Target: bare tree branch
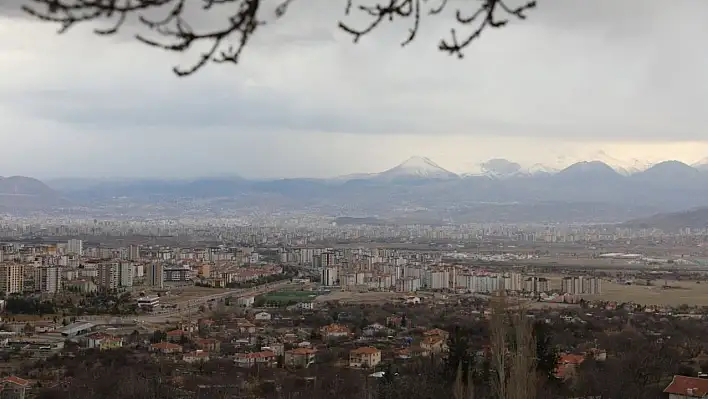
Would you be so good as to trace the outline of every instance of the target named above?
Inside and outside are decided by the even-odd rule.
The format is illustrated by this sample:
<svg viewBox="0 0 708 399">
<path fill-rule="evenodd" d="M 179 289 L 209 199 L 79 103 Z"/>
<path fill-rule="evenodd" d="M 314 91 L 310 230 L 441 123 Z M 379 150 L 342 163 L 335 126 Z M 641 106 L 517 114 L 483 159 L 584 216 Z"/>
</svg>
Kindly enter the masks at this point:
<svg viewBox="0 0 708 399">
<path fill-rule="evenodd" d="M 199 43 L 207 43 L 206 49 L 191 66 L 173 68 L 174 73 L 180 76 L 188 76 L 200 70 L 210 62 L 237 64 L 243 50 L 259 27 L 266 23 L 260 17 L 265 0 L 24 0 L 29 3 L 22 7 L 25 12 L 39 20 L 60 24 L 59 33 L 65 33 L 75 25 L 92 21 L 110 21 L 109 27 L 93 31 L 98 35 L 115 35 L 131 16 L 137 16 L 137 21 L 159 39 L 150 38 L 142 34 L 137 34 L 136 39 L 147 45 L 172 52 L 186 52 Z M 405 46 L 417 38 L 423 15 L 434 16 L 442 14 L 449 6 L 450 0 L 378 0 L 376 5 L 354 5 L 355 0 L 346 0 L 345 16 L 357 10 L 370 19 L 365 28 L 357 29 L 344 22 L 339 22 L 339 28 L 353 37 L 355 43 L 363 36 L 373 31 L 384 22 L 392 22 L 399 19 L 412 19 L 408 34 L 401 44 Z M 469 9 L 455 8 L 455 25 L 471 26 L 471 31 L 459 38 L 457 27 L 451 29 L 451 38 L 441 40 L 438 46 L 439 50 L 462 58 L 464 49 L 480 36 L 486 28 L 502 28 L 509 22 L 509 18 L 525 19 L 527 11 L 537 5 L 535 0 L 527 0 L 517 8 L 506 5 L 507 0 L 468 0 L 464 5 L 475 4 Z M 200 5 L 200 12 L 223 16 L 226 26 L 197 31 L 192 26 L 187 15 L 187 6 Z M 285 15 L 293 0 L 274 0 L 279 2 L 274 12 L 276 20 Z"/>
<path fill-rule="evenodd" d="M 521 5 L 516 7 L 511 7 L 506 4 L 506 0 L 472 0 L 464 1 L 465 5 L 478 4 L 469 11 L 459 7 L 455 11 L 455 22 L 461 26 L 477 26 L 462 39 L 458 39 L 458 29 L 451 28 L 451 39 L 441 40 L 438 46 L 438 50 L 463 58 L 463 50 L 479 37 L 486 28 L 500 28 L 507 25 L 511 16 L 521 20 L 526 19 L 526 11 L 536 7 L 536 0 L 526 1 Z M 355 29 L 340 21 L 339 28 L 352 35 L 355 43 L 363 36 L 373 31 L 385 21 L 391 22 L 397 19 L 413 19 L 407 38 L 401 43 L 404 47 L 415 39 L 419 31 L 422 15 L 438 15 L 448 8 L 450 0 L 388 0 L 388 5 L 377 4 L 372 6 L 358 5 L 357 9 L 371 17 L 369 24 L 361 29 Z M 346 15 L 350 15 L 354 7 L 353 0 L 347 0 Z M 498 13 L 505 16 L 499 18 Z"/>
</svg>

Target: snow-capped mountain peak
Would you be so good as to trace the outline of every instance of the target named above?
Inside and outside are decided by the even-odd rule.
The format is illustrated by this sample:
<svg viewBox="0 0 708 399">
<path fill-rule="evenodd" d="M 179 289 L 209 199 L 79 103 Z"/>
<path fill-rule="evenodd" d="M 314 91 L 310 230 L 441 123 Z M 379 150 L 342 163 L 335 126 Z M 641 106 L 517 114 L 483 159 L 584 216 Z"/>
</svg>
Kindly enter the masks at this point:
<svg viewBox="0 0 708 399">
<path fill-rule="evenodd" d="M 705 157 L 690 165 L 693 167 L 699 170 L 704 171 L 708 171 L 708 157 Z"/>
<path fill-rule="evenodd" d="M 446 179 L 459 177 L 456 174 L 445 169 L 426 157 L 417 156 L 413 156 L 402 163 L 377 175 L 378 178 L 414 178 L 437 179 Z"/>
<path fill-rule="evenodd" d="M 586 159 L 589 161 L 599 161 L 606 164 L 619 173 L 626 176 L 648 169 L 652 164 L 651 162 L 647 162 L 636 159 L 622 160 L 616 158 L 609 155 L 604 150 L 599 150 Z"/>
</svg>

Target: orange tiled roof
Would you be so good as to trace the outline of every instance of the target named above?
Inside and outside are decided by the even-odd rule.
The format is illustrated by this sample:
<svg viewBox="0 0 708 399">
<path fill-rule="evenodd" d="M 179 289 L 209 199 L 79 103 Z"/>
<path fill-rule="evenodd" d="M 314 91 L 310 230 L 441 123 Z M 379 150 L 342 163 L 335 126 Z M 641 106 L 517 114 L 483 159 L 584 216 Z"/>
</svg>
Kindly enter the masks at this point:
<svg viewBox="0 0 708 399">
<path fill-rule="evenodd" d="M 372 347 L 359 347 L 361 348 L 357 348 L 350 351 L 350 354 L 359 354 L 370 355 L 375 354 L 380 352 L 380 350 L 376 348 Z"/>
<path fill-rule="evenodd" d="M 308 348 L 298 348 L 290 350 L 287 352 L 293 355 L 307 355 L 316 353 L 316 350 Z"/>
<path fill-rule="evenodd" d="M 7 377 L 2 379 L 1 382 L 4 383 L 10 383 L 24 387 L 28 386 L 29 385 L 29 381 L 16 376 L 9 376 Z"/>
<path fill-rule="evenodd" d="M 700 378 L 677 375 L 675 375 L 671 383 L 662 391 L 665 393 L 690 397 L 702 398 L 708 394 L 708 379 L 704 379 Z"/>
</svg>

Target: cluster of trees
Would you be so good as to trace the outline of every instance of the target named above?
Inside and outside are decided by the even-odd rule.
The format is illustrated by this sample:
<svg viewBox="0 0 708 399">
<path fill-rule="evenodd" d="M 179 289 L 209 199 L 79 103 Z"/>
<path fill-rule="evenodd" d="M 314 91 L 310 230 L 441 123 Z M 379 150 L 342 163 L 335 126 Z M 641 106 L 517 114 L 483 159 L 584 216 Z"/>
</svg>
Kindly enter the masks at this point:
<svg viewBox="0 0 708 399">
<path fill-rule="evenodd" d="M 53 301 L 43 301 L 37 298 L 33 298 L 16 296 L 11 296 L 6 299 L 6 312 L 13 314 L 38 315 L 42 316 L 46 314 L 53 314 L 57 311 Z"/>
<path fill-rule="evenodd" d="M 10 314 L 29 314 L 42 316 L 44 315 L 61 313 L 62 317 L 74 316 L 108 314 L 115 315 L 124 315 L 135 314 L 137 311 L 137 305 L 129 293 L 122 293 L 100 292 L 87 294 L 77 301 L 69 297 L 63 298 L 58 297 L 51 299 L 42 299 L 38 296 L 32 297 L 11 296 L 6 299 L 6 312 Z"/>
</svg>

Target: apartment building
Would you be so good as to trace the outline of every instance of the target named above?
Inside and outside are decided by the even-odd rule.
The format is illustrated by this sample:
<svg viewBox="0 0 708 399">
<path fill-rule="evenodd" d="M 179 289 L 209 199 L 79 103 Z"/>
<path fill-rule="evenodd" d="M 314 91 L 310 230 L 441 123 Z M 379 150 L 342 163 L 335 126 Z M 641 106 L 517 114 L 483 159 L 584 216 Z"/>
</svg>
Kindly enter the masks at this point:
<svg viewBox="0 0 708 399">
<path fill-rule="evenodd" d="M 22 293 L 24 288 L 24 267 L 20 264 L 10 263 L 0 264 L 0 291 L 1 291 L 7 294 Z"/>
<path fill-rule="evenodd" d="M 145 267 L 146 271 L 145 272 L 145 285 L 159 288 L 163 288 L 164 284 L 164 273 L 162 264 L 153 263 Z"/>
<path fill-rule="evenodd" d="M 35 275 L 34 280 L 36 289 L 42 292 L 49 293 L 55 293 L 62 290 L 62 271 L 60 267 L 52 266 L 40 266 L 35 269 Z"/>
</svg>

